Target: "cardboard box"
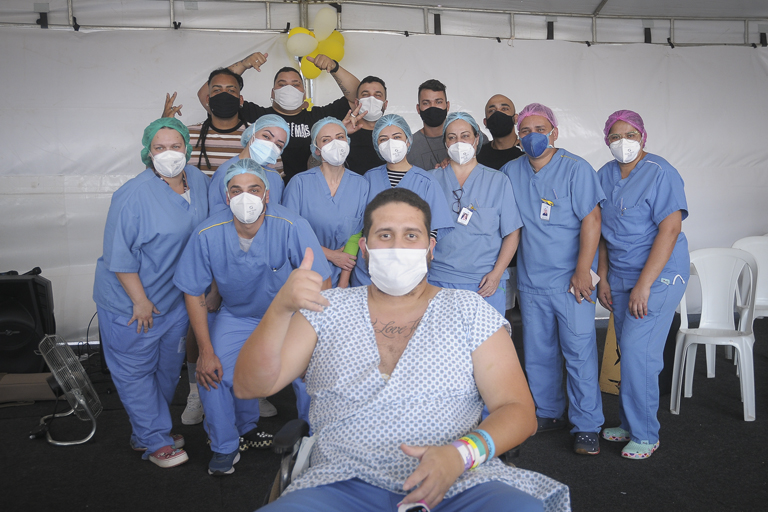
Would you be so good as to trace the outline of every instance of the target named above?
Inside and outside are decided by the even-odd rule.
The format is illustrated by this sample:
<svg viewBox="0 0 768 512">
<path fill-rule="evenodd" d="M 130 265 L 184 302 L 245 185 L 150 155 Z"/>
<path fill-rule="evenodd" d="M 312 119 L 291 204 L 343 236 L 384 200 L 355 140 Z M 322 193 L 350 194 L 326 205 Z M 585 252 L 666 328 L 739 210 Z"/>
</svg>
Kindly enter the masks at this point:
<svg viewBox="0 0 768 512">
<path fill-rule="evenodd" d="M 29 374 L 0 374 L 0 403 L 26 401 L 55 400 L 56 398 L 46 380 L 52 373 L 31 373 Z"/>
<path fill-rule="evenodd" d="M 602 392 L 618 395 L 621 380 L 620 365 L 620 354 L 617 345 L 614 323 L 614 317 L 612 312 L 609 320 L 604 349 L 599 380 L 599 384 Z"/>
</svg>

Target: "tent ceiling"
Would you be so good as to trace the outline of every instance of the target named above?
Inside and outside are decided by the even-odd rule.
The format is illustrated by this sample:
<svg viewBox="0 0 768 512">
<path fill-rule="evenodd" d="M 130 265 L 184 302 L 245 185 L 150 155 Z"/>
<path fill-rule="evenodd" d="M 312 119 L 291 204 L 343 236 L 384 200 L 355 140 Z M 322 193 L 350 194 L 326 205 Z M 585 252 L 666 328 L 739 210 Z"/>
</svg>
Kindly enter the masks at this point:
<svg viewBox="0 0 768 512">
<path fill-rule="evenodd" d="M 465 8 L 499 10 L 532 13 L 557 13 L 592 16 L 599 7 L 600 16 L 627 16 L 637 18 L 682 18 L 686 17 L 719 19 L 720 18 L 768 18 L 768 3 L 764 0 L 626 0 L 575 0 L 481 0 L 470 4 L 465 0 L 384 0 L 380 2 L 375 0 L 355 0 L 365 3 L 379 4 L 383 3 L 407 5 L 419 5 L 435 7 Z"/>
</svg>

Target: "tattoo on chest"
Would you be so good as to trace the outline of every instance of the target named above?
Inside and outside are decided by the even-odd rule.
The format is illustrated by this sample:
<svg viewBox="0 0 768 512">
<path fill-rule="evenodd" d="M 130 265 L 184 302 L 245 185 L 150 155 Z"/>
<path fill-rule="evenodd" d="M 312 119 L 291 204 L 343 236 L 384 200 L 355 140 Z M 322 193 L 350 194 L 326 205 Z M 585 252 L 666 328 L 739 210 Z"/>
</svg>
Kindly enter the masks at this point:
<svg viewBox="0 0 768 512">
<path fill-rule="evenodd" d="M 422 318 L 403 324 L 399 324 L 394 321 L 386 322 L 380 322 L 377 318 L 371 322 L 375 333 L 380 334 L 386 338 L 392 339 L 399 338 L 410 338 L 417 328 Z"/>
</svg>

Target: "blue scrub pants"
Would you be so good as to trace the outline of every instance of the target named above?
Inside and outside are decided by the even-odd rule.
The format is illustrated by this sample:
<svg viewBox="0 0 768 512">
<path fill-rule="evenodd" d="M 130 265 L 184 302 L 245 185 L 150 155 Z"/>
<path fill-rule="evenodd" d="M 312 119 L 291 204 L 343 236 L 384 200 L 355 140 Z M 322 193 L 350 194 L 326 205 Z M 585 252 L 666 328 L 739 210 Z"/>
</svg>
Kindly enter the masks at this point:
<svg viewBox="0 0 768 512">
<path fill-rule="evenodd" d="M 493 295 L 484 298 L 487 302 L 499 312 L 503 316 L 505 316 L 506 308 L 506 284 L 508 278 L 502 278 L 496 291 Z M 462 289 L 477 292 L 479 289 L 479 283 L 451 283 L 440 281 L 435 281 L 428 278 L 428 282 L 433 285 L 438 287 L 452 289 Z"/>
<path fill-rule="evenodd" d="M 174 442 L 170 435 L 172 420 L 169 409 L 179 378 L 186 351 L 185 341 L 189 322 L 184 302 L 183 301 L 172 310 L 153 319 L 153 327 L 146 332 L 136 333 L 136 322 L 128 326 L 129 317 L 116 314 L 97 305 L 103 354 L 109 368 L 113 382 L 128 415 L 132 428 L 131 440 L 133 445 L 148 448 L 142 458 L 148 458 L 150 454 L 165 446 L 173 446 Z"/>
<path fill-rule="evenodd" d="M 675 311 L 685 291 L 688 275 L 662 275 L 653 283 L 648 301 L 648 315 L 641 319 L 636 319 L 628 310 L 629 297 L 637 279 L 624 279 L 609 273 L 608 277 L 613 303 L 615 332 L 621 355 L 621 382 L 619 390 L 621 428 L 630 431 L 632 442 L 655 444 L 659 439 L 660 426 L 657 416 L 659 401 L 658 377 L 663 367 L 663 351 Z M 661 279 L 667 280 L 670 284 L 665 284 Z"/>
<path fill-rule="evenodd" d="M 217 388 L 211 387 L 209 392 L 201 385 L 198 389 L 205 413 L 204 427 L 211 441 L 211 448 L 214 453 L 229 454 L 239 450 L 239 437 L 256 427 L 259 417 L 259 408 L 258 399 L 239 399 L 234 396 L 233 385 L 234 368 L 240 351 L 246 340 L 260 322 L 260 318 L 248 317 L 236 317 L 223 307 L 219 312 L 213 325 L 209 327 L 213 349 L 222 366 L 223 376 Z"/>
<path fill-rule="evenodd" d="M 283 511 L 288 512 L 347 512 L 370 511 L 392 512 L 397 510 L 397 504 L 406 496 L 385 490 L 367 483 L 359 479 L 352 479 L 322 486 L 289 492 L 274 502 L 260 509 L 265 512 Z M 431 510 L 435 512 L 485 512 L 489 511 L 500 512 L 540 512 L 544 510 L 543 502 L 518 489 L 501 482 L 494 481 L 477 485 L 449 499 L 444 500 Z"/>
<path fill-rule="evenodd" d="M 542 418 L 563 418 L 566 407 L 566 398 L 562 383 L 563 372 L 562 367 L 564 358 L 567 372 L 568 418 L 574 426 L 571 432 L 599 432 L 604 420 L 598 377 L 598 362 L 595 323 L 595 304 L 584 300 L 579 304 L 571 293 L 565 292 L 549 295 L 540 295 L 519 291 L 522 320 L 525 367 L 530 389 L 536 405 L 536 416 Z M 597 293 L 593 292 L 592 301 Z"/>
</svg>

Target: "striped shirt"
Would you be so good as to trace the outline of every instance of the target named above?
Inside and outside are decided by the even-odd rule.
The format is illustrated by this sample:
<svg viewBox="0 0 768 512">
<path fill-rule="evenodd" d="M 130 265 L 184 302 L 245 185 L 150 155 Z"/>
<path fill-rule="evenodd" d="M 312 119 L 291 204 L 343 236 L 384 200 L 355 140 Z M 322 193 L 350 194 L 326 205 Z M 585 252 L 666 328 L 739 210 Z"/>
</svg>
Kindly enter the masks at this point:
<svg viewBox="0 0 768 512">
<path fill-rule="evenodd" d="M 204 155 L 201 159 L 201 146 L 198 144 L 203 123 L 187 126 L 190 136 L 190 143 L 193 148 L 189 163 L 197 167 L 210 177 L 219 166 L 236 155 L 240 154 L 243 149 L 240 142 L 241 137 L 246 127 L 245 123 L 230 133 L 221 133 L 217 131 L 211 126 L 208 130 L 205 141 L 205 145 L 208 162 Z"/>
</svg>

